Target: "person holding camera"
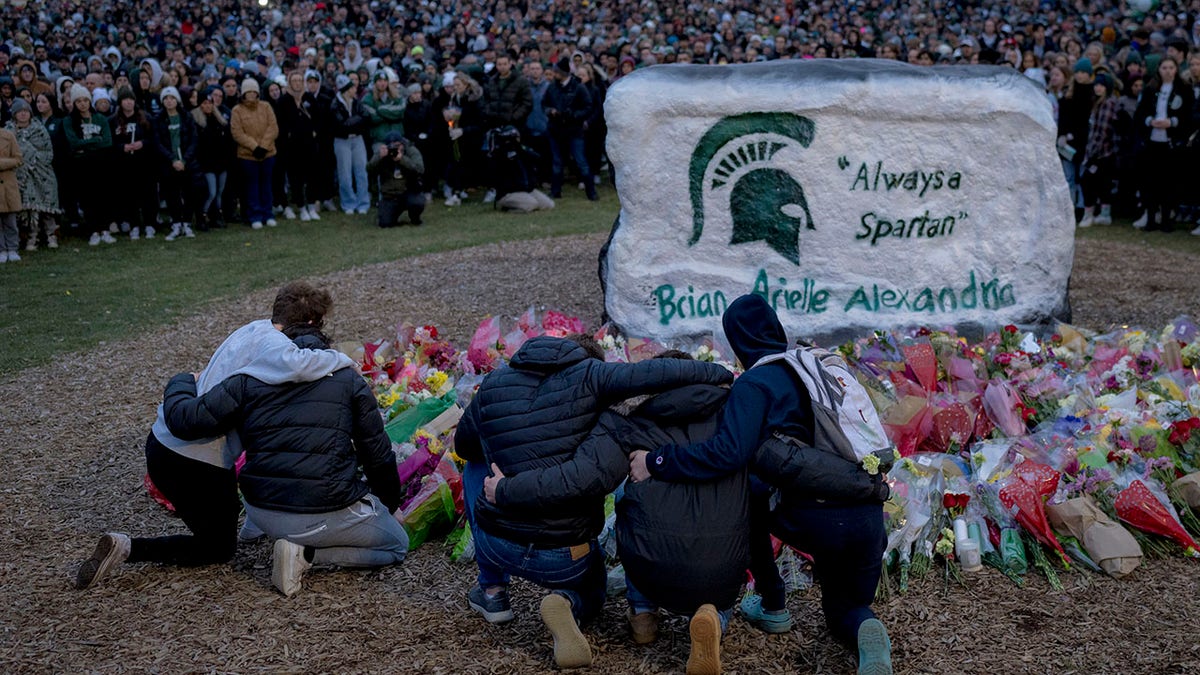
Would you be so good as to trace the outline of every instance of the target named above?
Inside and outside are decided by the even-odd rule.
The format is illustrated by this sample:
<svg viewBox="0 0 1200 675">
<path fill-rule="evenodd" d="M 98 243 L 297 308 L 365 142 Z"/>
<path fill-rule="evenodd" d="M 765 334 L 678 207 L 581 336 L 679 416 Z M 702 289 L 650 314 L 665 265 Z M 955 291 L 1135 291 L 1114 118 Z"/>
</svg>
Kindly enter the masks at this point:
<svg viewBox="0 0 1200 675">
<path fill-rule="evenodd" d="M 421 177 L 425 170 L 423 157 L 417 147 L 398 132 L 392 131 L 383 138 L 383 143 L 368 163 L 368 172 L 380 185 L 380 199 L 377 220 L 379 226 L 384 228 L 398 226 L 402 212 L 406 209 L 411 225 L 422 225 L 421 215 L 424 210 L 426 201 L 421 190 Z"/>
</svg>

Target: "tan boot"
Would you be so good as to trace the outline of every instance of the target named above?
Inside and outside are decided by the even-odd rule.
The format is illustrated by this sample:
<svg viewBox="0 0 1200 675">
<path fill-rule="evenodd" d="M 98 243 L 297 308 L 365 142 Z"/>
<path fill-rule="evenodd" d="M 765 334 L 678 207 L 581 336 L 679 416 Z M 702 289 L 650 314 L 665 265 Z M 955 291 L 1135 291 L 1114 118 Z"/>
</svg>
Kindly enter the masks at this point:
<svg viewBox="0 0 1200 675">
<path fill-rule="evenodd" d="M 635 644 L 642 645 L 650 644 L 656 640 L 659 628 L 660 618 L 657 612 L 643 612 L 635 614 L 629 614 L 628 617 L 631 630 L 632 638 Z"/>
<path fill-rule="evenodd" d="M 704 604 L 696 611 L 690 623 L 691 648 L 686 667 L 687 675 L 717 675 L 721 673 L 720 652 L 721 629 L 719 616 L 714 606 L 710 604 Z"/>
<path fill-rule="evenodd" d="M 540 608 L 541 617 L 553 637 L 555 662 L 559 667 L 565 669 L 591 666 L 592 658 L 590 646 L 580 630 L 572 612 L 571 602 L 562 595 L 552 593 L 543 598 Z"/>
</svg>

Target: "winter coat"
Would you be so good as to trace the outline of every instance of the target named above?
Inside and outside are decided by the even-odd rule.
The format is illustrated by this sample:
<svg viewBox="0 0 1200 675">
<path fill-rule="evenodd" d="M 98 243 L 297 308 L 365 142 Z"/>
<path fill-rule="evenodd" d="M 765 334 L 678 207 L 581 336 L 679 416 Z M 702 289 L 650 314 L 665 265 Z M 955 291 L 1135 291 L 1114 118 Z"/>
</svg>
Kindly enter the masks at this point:
<svg viewBox="0 0 1200 675">
<path fill-rule="evenodd" d="M 576 136 L 582 134 L 584 124 L 593 113 L 591 96 L 587 88 L 576 77 L 572 76 L 564 82 L 558 80 L 550 84 L 543 100 L 543 110 L 556 110 L 558 114 L 549 116 L 549 132 L 557 136 Z"/>
<path fill-rule="evenodd" d="M 1192 109 L 1194 105 L 1192 90 L 1182 79 L 1176 78 L 1168 103 L 1167 116 L 1172 122 L 1172 126 L 1166 130 L 1171 146 L 1179 146 L 1186 142 L 1192 130 L 1190 128 Z M 1156 116 L 1160 86 L 1156 82 L 1146 87 L 1143 91 L 1133 118 L 1134 127 L 1142 141 L 1148 143 L 1153 129 L 1149 124 Z"/>
<path fill-rule="evenodd" d="M 197 138 L 196 162 L 199 172 L 218 174 L 229 171 L 230 161 L 234 154 L 234 145 L 228 120 L 225 116 L 218 117 L 217 111 L 207 116 L 198 108 L 191 111 Z"/>
<path fill-rule="evenodd" d="M 319 146 L 318 133 L 319 120 L 316 115 L 318 103 L 315 95 L 305 92 L 298 103 L 290 93 L 285 93 L 276 104 L 276 109 L 281 138 L 289 150 L 304 158 L 316 153 Z"/>
<path fill-rule="evenodd" d="M 370 139 L 372 143 L 383 143 L 385 136 L 393 131 L 405 135 L 404 116 L 407 105 L 407 99 L 404 95 L 394 96 L 389 93 L 384 97 L 380 97 L 373 88 L 362 100 L 363 109 L 370 122 Z"/>
<path fill-rule="evenodd" d="M 17 128 L 14 122 L 5 127 L 13 133 L 17 140 L 23 159 L 22 163 L 16 173 L 23 209 L 52 214 L 61 213 L 58 191 L 57 180 L 53 170 L 53 147 L 49 132 L 40 122 L 33 120 L 24 128 Z"/>
<path fill-rule="evenodd" d="M 237 159 L 256 160 L 253 154 L 254 149 L 260 147 L 267 149 L 266 159 L 276 154 L 275 142 L 279 135 L 279 129 L 274 112 L 270 104 L 262 101 L 248 102 L 244 101 L 235 106 L 231 114 L 230 126 L 232 136 L 237 145 Z"/>
<path fill-rule="evenodd" d="M 653 602 L 671 611 L 690 615 L 702 604 L 710 603 L 721 609 L 734 605 L 749 561 L 749 489 L 746 469 L 720 479 L 701 483 L 671 483 L 653 480 L 626 484 L 623 498 L 617 502 L 616 534 L 620 558 L 630 581 Z M 602 511 L 604 495 L 615 489 L 628 475 L 628 453 L 669 443 L 686 444 L 705 440 L 714 434 L 729 390 L 709 385 L 688 385 L 647 399 L 639 397 L 615 406 L 601 415 L 598 424 L 569 461 L 555 467 L 507 476 L 497 484 L 496 497 L 500 505 L 547 511 L 586 497 Z"/>
<path fill-rule="evenodd" d="M 112 145 L 111 133 L 107 118 L 103 115 L 93 111 L 89 119 L 85 120 L 75 112 L 63 119 L 63 129 L 69 150 L 70 156 L 76 160 L 91 161 L 102 159 L 107 155 Z"/>
<path fill-rule="evenodd" d="M 593 428 L 601 412 L 610 405 L 636 395 L 661 392 L 688 384 L 728 384 L 733 377 L 727 370 L 714 364 L 662 359 L 630 364 L 607 363 L 589 357 L 583 347 L 563 338 L 535 337 L 526 342 L 514 355 L 509 365 L 488 375 L 467 408 L 455 434 L 456 453 L 469 461 L 495 463 L 507 475 L 560 464 L 570 459 Z M 552 512 L 511 511 L 480 498 L 476 507 L 475 520 L 490 534 L 519 543 L 558 546 L 578 545 L 598 535 L 603 524 L 603 512 L 593 503 L 567 505 Z"/>
<path fill-rule="evenodd" d="M 146 174 L 153 172 L 159 155 L 155 132 L 151 118 L 142 111 L 136 111 L 133 118 L 126 118 L 119 109 L 109 120 L 115 156 L 123 170 Z M 124 152 L 124 147 L 136 141 L 143 144 L 141 149 L 130 153 Z M 146 179 L 153 181 L 152 177 Z"/>
<path fill-rule="evenodd" d="M 178 114 L 174 119 L 165 112 L 154 120 L 153 124 L 158 162 L 161 171 L 170 171 L 172 163 L 177 160 L 182 161 L 185 166 L 185 171 L 196 171 L 196 153 L 197 143 L 195 126 L 190 114 L 178 108 Z M 171 137 L 170 128 L 173 119 L 177 120 L 180 126 L 179 131 L 180 138 L 178 151 L 174 151 Z"/>
<path fill-rule="evenodd" d="M 421 191 L 421 179 L 425 171 L 425 164 L 420 150 L 413 143 L 405 143 L 402 157 L 397 162 L 390 154 L 382 158 L 376 153 L 372 155 L 367 165 L 369 174 L 378 177 L 381 195 L 386 198 L 399 198 L 409 193 Z"/>
<path fill-rule="evenodd" d="M 17 170 L 22 164 L 22 153 L 16 136 L 6 129 L 0 129 L 0 213 L 14 213 L 22 210 L 21 192 L 18 184 Z"/>
<path fill-rule="evenodd" d="M 332 137 L 345 139 L 354 136 L 364 137 L 369 133 L 370 123 L 361 101 L 353 98 L 348 107 L 340 95 L 334 98 L 330 105 L 330 120 Z"/>
<path fill-rule="evenodd" d="M 508 78 L 502 78 L 497 74 L 486 81 L 484 87 L 484 115 L 486 124 L 490 129 L 510 125 L 521 129 L 533 108 L 532 93 L 527 79 L 514 70 L 510 74 Z"/>
<path fill-rule="evenodd" d="M 270 385 L 247 375 L 231 376 L 197 399 L 193 376 L 184 372 L 171 380 L 164 393 L 163 412 L 170 431 L 183 440 L 217 436 L 236 429 L 246 452 L 246 462 L 238 478 L 245 501 L 257 507 L 295 513 L 323 513 L 339 510 L 373 492 L 391 512 L 399 507 L 401 496 L 395 460 L 374 395 L 365 380 L 353 368 L 344 368 L 313 382 Z M 322 349 L 327 345 L 314 336 L 300 336 L 295 341 L 301 348 Z M 361 465 L 366 483 L 357 474 Z"/>
</svg>

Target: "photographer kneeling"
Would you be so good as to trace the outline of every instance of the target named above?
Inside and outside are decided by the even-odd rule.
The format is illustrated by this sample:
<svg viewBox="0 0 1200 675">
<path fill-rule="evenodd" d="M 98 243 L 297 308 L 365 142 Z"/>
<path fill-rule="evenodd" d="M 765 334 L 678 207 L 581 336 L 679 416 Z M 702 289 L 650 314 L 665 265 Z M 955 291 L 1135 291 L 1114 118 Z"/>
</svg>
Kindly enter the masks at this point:
<svg viewBox="0 0 1200 675">
<path fill-rule="evenodd" d="M 368 163 L 368 172 L 379 180 L 381 198 L 378 210 L 378 226 L 385 228 L 397 226 L 403 211 L 407 211 L 410 223 L 414 225 L 422 225 L 421 215 L 426 203 L 421 191 L 420 178 L 424 171 L 424 162 L 420 151 L 400 134 L 396 132 L 390 132 L 384 138 L 384 143 Z"/>
</svg>

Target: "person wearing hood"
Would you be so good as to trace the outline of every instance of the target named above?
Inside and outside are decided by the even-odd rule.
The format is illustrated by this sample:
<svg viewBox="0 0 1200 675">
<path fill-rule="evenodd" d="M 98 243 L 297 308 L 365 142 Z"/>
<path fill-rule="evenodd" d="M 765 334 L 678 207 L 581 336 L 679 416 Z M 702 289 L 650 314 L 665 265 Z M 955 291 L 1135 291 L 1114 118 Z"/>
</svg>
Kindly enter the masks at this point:
<svg viewBox="0 0 1200 675">
<path fill-rule="evenodd" d="M 660 608 L 693 617 L 690 627 L 692 643 L 686 670 L 689 674 L 720 673 L 720 636 L 727 627 L 749 563 L 749 472 L 744 468 L 717 480 L 682 484 L 651 480 L 626 484 L 616 503 L 616 532 L 618 552 L 625 573 L 631 632 L 635 644 L 649 644 L 657 638 Z M 586 499 L 602 507 L 606 495 L 618 489 L 628 474 L 628 454 L 636 449 L 671 443 L 687 444 L 706 440 L 715 433 L 729 392 L 728 388 L 694 383 L 652 396 L 637 396 L 603 411 L 594 430 L 567 461 L 551 467 L 530 469 L 508 477 L 498 473 L 484 480 L 487 500 L 504 507 L 549 511 Z M 654 358 L 691 359 L 691 355 L 670 349 Z"/>
<path fill-rule="evenodd" d="M 171 433 L 186 439 L 209 437 L 235 431 L 246 452 L 246 460 L 238 478 L 249 522 L 274 539 L 272 584 L 287 597 L 301 590 L 303 574 L 314 565 L 334 565 L 352 568 L 382 567 L 403 562 L 408 550 L 408 535 L 397 517 L 403 497 L 394 455 L 372 388 L 353 367 L 342 366 L 320 379 L 301 382 L 268 383 L 253 373 L 234 374 L 199 396 L 195 379 L 189 372 L 175 376 L 164 391 L 163 414 Z M 304 351 L 329 350 L 329 340 L 321 331 L 321 321 L 286 325 L 282 332 Z M 332 304 L 327 292 L 321 291 L 311 297 L 312 307 L 327 310 Z"/>
<path fill-rule="evenodd" d="M 822 603 L 828 627 L 835 638 L 859 652 L 859 674 L 891 673 L 890 645 L 885 628 L 870 609 L 882 571 L 882 556 L 886 541 L 882 503 L 877 494 L 850 499 L 826 498 L 799 490 L 783 488 L 779 507 L 771 512 L 769 495 L 757 488 L 751 503 L 751 568 L 758 595 L 748 595 L 740 607 L 747 620 L 768 633 L 788 632 L 792 622 L 770 541 L 770 534 L 813 557 L 814 571 L 822 590 Z M 633 452 L 629 471 L 632 481 L 694 482 L 716 479 L 752 466 L 759 448 L 778 435 L 796 439 L 820 457 L 836 457 L 813 446 L 815 425 L 810 395 L 791 367 L 782 359 L 754 367 L 763 359 L 789 350 L 788 338 L 775 312 L 764 297 L 751 293 L 732 302 L 722 318 L 724 334 L 745 371 L 733 386 L 716 434 L 702 443 L 687 445 L 663 445 L 651 451 Z M 755 471 L 758 478 L 771 482 L 776 477 Z"/>
<path fill-rule="evenodd" d="M 162 111 L 161 100 L 154 94 L 152 76 L 148 69 L 142 68 L 131 74 L 130 81 L 139 109 L 143 111 L 152 119 L 158 118 Z"/>
<path fill-rule="evenodd" d="M 193 121 L 183 108 L 181 95 L 175 87 L 167 86 L 159 93 L 164 112 L 154 121 L 155 138 L 159 159 L 158 174 L 162 200 L 166 202 L 168 215 L 171 219 L 171 228 L 166 237 L 166 241 L 173 241 L 179 237 L 193 238 L 191 206 L 194 164 L 196 149 L 196 135 Z"/>
<path fill-rule="evenodd" d="M 29 61 L 24 61 L 18 66 L 17 73 L 17 85 L 28 87 L 35 96 L 41 93 L 52 93 L 54 89 L 50 83 L 37 77 L 37 72 L 33 63 Z"/>
<path fill-rule="evenodd" d="M 115 174 L 120 176 L 132 188 L 132 194 L 125 193 L 112 201 L 116 218 L 129 228 L 130 239 L 153 238 L 156 233 L 158 204 L 156 163 L 158 156 L 158 147 L 154 137 L 153 123 L 143 110 L 137 107 L 135 94 L 131 88 L 123 88 L 117 91 L 117 109 L 109 119 L 115 152 Z"/>
<path fill-rule="evenodd" d="M 92 96 L 83 85 L 74 84 L 70 92 L 71 112 L 64 124 L 64 131 L 71 158 L 71 178 L 76 181 L 79 206 L 82 210 L 86 229 L 91 232 L 88 245 L 96 246 L 102 243 L 115 243 L 115 239 L 106 227 L 105 200 L 106 195 L 104 191 L 107 182 L 102 179 L 111 174 L 111 168 L 108 164 L 112 142 L 111 131 L 106 117 L 95 112 L 91 106 Z"/>
<path fill-rule="evenodd" d="M 168 426 L 165 408 L 160 404 L 145 446 L 147 473 L 156 488 L 168 499 L 191 534 L 136 539 L 115 531 L 102 535 L 91 556 L 79 566 L 74 583 L 77 589 L 89 588 L 123 562 L 151 562 L 184 566 L 197 566 L 229 562 L 236 551 L 238 519 L 242 507 L 239 501 L 235 461 L 242 452 L 241 439 L 214 431 L 209 437 L 175 435 Z M 329 303 L 313 302 L 329 296 L 303 282 L 291 282 L 280 289 L 274 299 L 270 319 L 256 320 L 232 332 L 216 350 L 200 373 L 186 375 L 192 395 L 204 395 L 232 376 L 249 376 L 266 385 L 320 381 L 334 372 L 354 365 L 348 357 L 332 349 L 303 349 L 282 333 L 290 327 L 322 324 Z"/>
<path fill-rule="evenodd" d="M 292 204 L 298 208 L 300 221 L 319 220 L 313 186 L 319 173 L 318 103 L 316 97 L 305 90 L 304 72 L 295 69 L 287 76 L 285 92 L 276 105 L 281 137 L 288 151 L 284 167 L 290 192 L 290 204 L 286 205 L 284 212 L 285 218 L 292 219 L 296 217 Z"/>
<path fill-rule="evenodd" d="M 242 166 L 246 182 L 247 200 L 247 219 L 251 221 L 251 229 L 261 229 L 264 224 L 274 227 L 277 223 L 272 216 L 272 174 L 276 155 L 275 143 L 279 133 L 276 117 L 270 105 L 259 100 L 260 87 L 257 81 L 248 77 L 243 81 L 241 90 L 242 100 L 233 110 L 231 120 L 231 134 L 237 145 L 237 156 Z"/>
<path fill-rule="evenodd" d="M 541 602 L 541 616 L 554 638 L 555 661 L 561 668 L 582 667 L 591 664 L 591 648 L 577 626 L 600 613 L 605 597 L 604 555 L 596 541 L 604 522 L 602 498 L 575 502 L 557 509 L 532 511 L 481 500 L 488 467 L 498 475 L 514 476 L 533 469 L 561 464 L 571 459 L 607 407 L 634 396 L 659 393 L 690 384 L 724 385 L 731 381 L 732 375 L 720 365 L 667 359 L 650 360 L 632 364 L 604 362 L 603 350 L 589 336 L 575 335 L 567 338 L 535 337 L 524 343 L 507 365 L 487 375 L 465 411 L 454 435 L 456 452 L 467 461 L 464 471 L 464 497 L 475 541 L 479 578 L 469 595 L 469 605 L 492 624 L 513 620 L 506 587 L 514 574 L 552 590 Z"/>
<path fill-rule="evenodd" d="M 13 120 L 5 127 L 15 135 L 22 157 L 22 162 L 16 173 L 16 182 L 19 187 L 24 220 L 28 229 L 26 251 L 36 251 L 39 235 L 39 224 L 49 247 L 57 247 L 57 228 L 56 217 L 61 211 L 59 204 L 57 182 L 52 165 L 53 157 L 53 146 L 49 131 L 40 123 L 34 119 L 32 108 L 22 100 L 14 102 L 12 109 Z"/>
<path fill-rule="evenodd" d="M 370 124 L 362 104 L 355 94 L 356 86 L 347 75 L 337 75 L 338 93 L 331 106 L 331 128 L 333 139 L 341 206 L 345 214 L 366 214 L 370 206 L 370 195 L 368 185 L 366 139 Z"/>
</svg>

